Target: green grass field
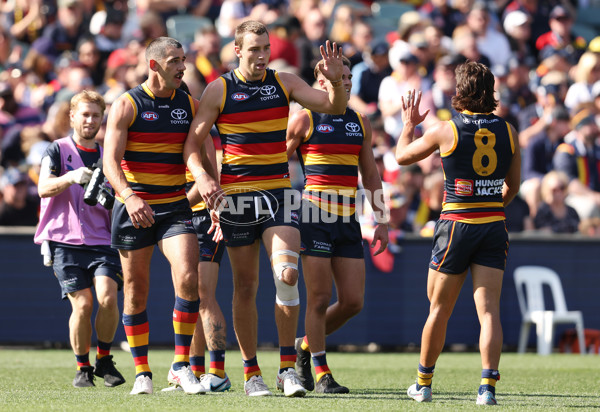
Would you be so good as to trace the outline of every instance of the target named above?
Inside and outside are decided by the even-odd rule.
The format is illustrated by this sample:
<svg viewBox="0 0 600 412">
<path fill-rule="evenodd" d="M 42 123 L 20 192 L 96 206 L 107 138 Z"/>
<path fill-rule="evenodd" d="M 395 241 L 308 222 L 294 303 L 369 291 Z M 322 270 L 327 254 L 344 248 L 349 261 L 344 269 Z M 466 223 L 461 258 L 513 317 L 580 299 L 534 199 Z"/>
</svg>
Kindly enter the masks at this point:
<svg viewBox="0 0 600 412">
<path fill-rule="evenodd" d="M 253 410 L 271 411 L 346 410 L 376 411 L 449 410 L 480 410 L 485 407 L 475 405 L 476 391 L 479 384 L 480 362 L 478 353 L 443 353 L 437 364 L 433 387 L 434 402 L 427 404 L 419 404 L 409 399 L 405 393 L 407 387 L 414 382 L 418 360 L 418 354 L 370 353 L 328 353 L 328 362 L 337 380 L 351 389 L 350 395 L 327 396 L 310 393 L 304 398 L 286 398 L 278 392 L 273 397 L 251 398 L 245 396 L 242 383 L 243 377 L 240 353 L 232 350 L 227 352 L 226 368 L 233 387 L 226 394 L 186 395 L 180 392 L 159 392 L 167 386 L 166 377 L 173 352 L 166 350 L 150 350 L 149 358 L 154 375 L 155 395 L 130 396 L 134 373 L 133 362 L 129 353 L 118 351 L 113 352 L 118 367 L 128 381 L 118 388 L 105 388 L 102 380 L 96 380 L 96 388 L 75 389 L 71 385 L 75 370 L 73 353 L 69 350 L 28 350 L 0 349 L 0 411 L 144 411 Z M 596 355 L 584 356 L 565 354 L 542 357 L 533 354 L 519 355 L 511 353 L 501 356 L 501 379 L 497 386 L 497 399 L 502 410 L 559 410 L 576 409 L 586 411 L 600 408 L 600 357 Z M 274 351 L 261 351 L 258 357 L 266 382 L 275 393 L 274 383 L 278 365 L 278 353 Z"/>
</svg>

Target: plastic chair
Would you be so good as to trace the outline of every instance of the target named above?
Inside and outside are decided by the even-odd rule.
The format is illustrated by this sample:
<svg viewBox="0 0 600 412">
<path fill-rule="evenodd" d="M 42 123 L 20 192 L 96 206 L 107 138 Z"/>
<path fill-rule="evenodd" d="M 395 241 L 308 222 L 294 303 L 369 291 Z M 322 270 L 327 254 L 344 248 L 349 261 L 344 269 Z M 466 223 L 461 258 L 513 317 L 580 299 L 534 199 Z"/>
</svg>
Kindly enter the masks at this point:
<svg viewBox="0 0 600 412">
<path fill-rule="evenodd" d="M 546 267 L 538 266 L 520 266 L 514 272 L 514 277 L 520 309 L 523 317 L 520 334 L 518 349 L 518 353 L 524 353 L 529 335 L 529 331 L 532 324 L 536 324 L 537 346 L 537 354 L 546 355 L 552 353 L 554 329 L 554 324 L 575 323 L 579 343 L 580 353 L 585 355 L 583 316 L 581 311 L 568 311 L 560 278 L 556 272 Z M 552 294 L 555 310 L 546 310 L 543 289 L 544 284 L 549 286 Z"/>
<path fill-rule="evenodd" d="M 195 35 L 198 29 L 212 26 L 213 24 L 209 18 L 197 16 L 180 14 L 169 17 L 166 21 L 168 36 L 176 39 L 185 45 L 187 45 L 193 42 Z"/>
</svg>

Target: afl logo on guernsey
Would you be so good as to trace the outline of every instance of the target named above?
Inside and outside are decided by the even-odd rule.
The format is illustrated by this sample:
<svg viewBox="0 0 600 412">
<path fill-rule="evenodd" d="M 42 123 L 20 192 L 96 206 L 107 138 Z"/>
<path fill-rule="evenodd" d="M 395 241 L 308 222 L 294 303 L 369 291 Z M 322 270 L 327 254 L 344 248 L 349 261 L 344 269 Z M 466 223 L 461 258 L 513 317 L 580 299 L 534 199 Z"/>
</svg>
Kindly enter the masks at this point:
<svg viewBox="0 0 600 412">
<path fill-rule="evenodd" d="M 159 117 L 157 113 L 149 111 L 148 111 L 141 113 L 141 118 L 147 121 L 155 121 L 159 119 Z"/>
<path fill-rule="evenodd" d="M 235 101 L 244 101 L 248 99 L 249 97 L 249 95 L 245 93 L 241 92 L 236 92 L 231 95 L 231 98 Z"/>
<path fill-rule="evenodd" d="M 316 130 L 321 133 L 331 133 L 334 131 L 334 127 L 328 124 L 319 124 L 318 126 L 317 124 Z"/>
</svg>

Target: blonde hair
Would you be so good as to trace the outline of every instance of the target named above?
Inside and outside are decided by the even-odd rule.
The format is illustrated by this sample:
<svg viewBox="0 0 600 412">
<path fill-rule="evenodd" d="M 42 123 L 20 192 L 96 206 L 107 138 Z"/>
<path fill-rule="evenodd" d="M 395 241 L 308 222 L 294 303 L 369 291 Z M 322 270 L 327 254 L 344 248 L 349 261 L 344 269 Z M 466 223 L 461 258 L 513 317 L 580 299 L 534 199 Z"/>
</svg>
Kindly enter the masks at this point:
<svg viewBox="0 0 600 412">
<path fill-rule="evenodd" d="M 552 181 L 557 181 L 563 186 L 565 191 L 569 183 L 569 178 L 564 172 L 560 171 L 552 170 L 545 175 L 542 179 L 540 187 L 540 191 L 541 197 L 543 201 L 549 204 L 552 202 L 552 188 L 550 187 Z"/>
<path fill-rule="evenodd" d="M 70 111 L 76 111 L 77 107 L 80 102 L 94 103 L 98 105 L 101 109 L 103 114 L 106 108 L 106 104 L 104 98 L 98 92 L 90 90 L 84 90 L 72 97 L 70 104 Z"/>
<path fill-rule="evenodd" d="M 587 50 L 580 58 L 575 70 L 574 78 L 575 82 L 580 83 L 590 83 L 591 74 L 593 70 L 596 65 L 600 64 L 600 54 L 588 51 Z"/>
</svg>

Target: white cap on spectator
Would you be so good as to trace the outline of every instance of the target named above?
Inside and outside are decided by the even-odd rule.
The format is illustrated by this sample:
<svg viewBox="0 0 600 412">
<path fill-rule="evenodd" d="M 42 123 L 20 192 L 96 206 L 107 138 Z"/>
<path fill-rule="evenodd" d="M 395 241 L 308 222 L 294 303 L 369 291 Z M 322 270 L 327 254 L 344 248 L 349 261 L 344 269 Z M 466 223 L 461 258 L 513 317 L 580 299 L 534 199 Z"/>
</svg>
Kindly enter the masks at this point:
<svg viewBox="0 0 600 412">
<path fill-rule="evenodd" d="M 504 20 L 503 26 L 505 31 L 510 34 L 515 28 L 521 26 L 529 21 L 529 16 L 524 12 L 520 10 L 516 10 L 507 14 Z"/>
</svg>

